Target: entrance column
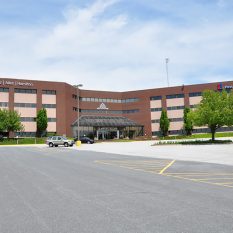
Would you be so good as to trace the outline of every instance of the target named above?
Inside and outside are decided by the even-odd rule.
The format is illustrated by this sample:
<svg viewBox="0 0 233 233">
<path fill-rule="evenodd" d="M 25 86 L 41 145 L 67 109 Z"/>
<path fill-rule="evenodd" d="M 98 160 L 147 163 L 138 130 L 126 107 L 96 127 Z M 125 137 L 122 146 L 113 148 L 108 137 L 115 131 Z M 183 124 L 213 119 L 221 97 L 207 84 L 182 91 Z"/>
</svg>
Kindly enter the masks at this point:
<svg viewBox="0 0 233 233">
<path fill-rule="evenodd" d="M 96 131 L 97 133 L 96 137 L 98 141 L 99 139 L 99 130 Z"/>
<path fill-rule="evenodd" d="M 120 133 L 118 129 L 117 131 L 117 139 L 121 138 L 120 137 Z"/>
</svg>

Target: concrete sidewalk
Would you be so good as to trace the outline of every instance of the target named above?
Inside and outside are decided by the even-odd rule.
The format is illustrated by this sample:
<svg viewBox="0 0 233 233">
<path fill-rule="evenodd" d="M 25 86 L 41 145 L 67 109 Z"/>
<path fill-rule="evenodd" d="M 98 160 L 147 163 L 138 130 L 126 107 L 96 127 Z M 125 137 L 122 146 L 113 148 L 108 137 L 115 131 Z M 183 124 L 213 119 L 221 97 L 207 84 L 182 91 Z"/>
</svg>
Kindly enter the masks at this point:
<svg viewBox="0 0 233 233">
<path fill-rule="evenodd" d="M 221 164 L 229 165 L 233 165 L 233 144 L 211 145 L 160 145 L 152 146 L 156 141 L 140 141 L 138 142 L 108 142 L 98 143 L 90 145 L 82 144 L 81 147 L 74 147 L 73 149 L 77 150 L 88 151 L 92 151 L 110 153 L 122 155 L 127 155 L 140 156 L 152 158 L 162 158 L 189 161 L 194 161 Z"/>
</svg>

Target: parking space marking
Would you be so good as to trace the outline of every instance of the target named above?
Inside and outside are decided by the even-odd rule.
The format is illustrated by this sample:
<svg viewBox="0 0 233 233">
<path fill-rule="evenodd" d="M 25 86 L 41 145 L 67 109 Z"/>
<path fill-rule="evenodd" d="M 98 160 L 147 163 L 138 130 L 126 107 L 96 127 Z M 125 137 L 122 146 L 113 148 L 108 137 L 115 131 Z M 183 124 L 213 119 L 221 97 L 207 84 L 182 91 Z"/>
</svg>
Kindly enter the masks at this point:
<svg viewBox="0 0 233 233">
<path fill-rule="evenodd" d="M 222 186 L 230 188 L 233 188 L 233 181 L 232 183 L 227 181 L 232 180 L 233 180 L 233 177 L 228 178 L 230 177 L 228 176 L 233 176 L 233 173 L 226 173 L 222 174 L 216 173 L 210 173 L 206 174 L 202 173 L 198 174 L 197 173 L 193 174 L 189 173 L 191 174 L 185 173 L 186 174 L 178 173 L 165 173 L 162 175 L 167 176 L 182 179 L 196 182 L 209 184 L 214 185 Z M 207 177 L 208 175 L 208 179 Z M 223 177 L 224 176 L 226 177 Z"/>
<path fill-rule="evenodd" d="M 186 180 L 202 183 L 221 186 L 231 188 L 233 188 L 233 173 L 219 172 L 220 173 L 202 172 L 167 172 L 169 169 L 175 162 L 175 160 L 163 160 L 157 159 L 159 160 L 98 160 L 94 162 L 96 163 L 115 166 L 132 170 L 137 171 L 141 171 L 154 174 Z"/>
<path fill-rule="evenodd" d="M 172 167 L 172 164 L 176 161 L 174 160 L 172 161 L 165 167 L 159 172 L 159 174 L 163 174 L 171 165 Z"/>
<path fill-rule="evenodd" d="M 162 171 L 164 171 L 168 169 L 174 162 L 174 160 L 170 161 L 172 160 L 97 160 L 96 163 L 108 165 L 119 166 L 117 167 L 125 168 L 137 171 L 141 171 L 158 174 Z"/>
</svg>

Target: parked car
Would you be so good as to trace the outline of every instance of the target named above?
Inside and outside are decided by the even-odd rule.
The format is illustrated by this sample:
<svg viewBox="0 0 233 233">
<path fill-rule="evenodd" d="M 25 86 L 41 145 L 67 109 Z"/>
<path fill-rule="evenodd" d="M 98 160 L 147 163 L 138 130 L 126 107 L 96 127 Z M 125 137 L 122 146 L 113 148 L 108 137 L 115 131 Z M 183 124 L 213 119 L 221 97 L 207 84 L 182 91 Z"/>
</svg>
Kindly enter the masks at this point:
<svg viewBox="0 0 233 233">
<path fill-rule="evenodd" d="M 52 137 L 48 137 L 46 141 L 46 144 L 50 146 L 48 147 L 54 147 L 52 146 L 59 147 L 57 146 L 62 145 L 66 147 L 70 146 L 71 148 L 74 144 L 74 141 L 72 140 L 70 140 L 63 136 L 54 136 Z"/>
<path fill-rule="evenodd" d="M 81 143 L 93 144 L 94 142 L 94 140 L 89 138 L 90 137 L 81 137 L 80 139 Z M 74 140 L 74 141 L 78 141 L 78 140 L 77 136 Z"/>
</svg>

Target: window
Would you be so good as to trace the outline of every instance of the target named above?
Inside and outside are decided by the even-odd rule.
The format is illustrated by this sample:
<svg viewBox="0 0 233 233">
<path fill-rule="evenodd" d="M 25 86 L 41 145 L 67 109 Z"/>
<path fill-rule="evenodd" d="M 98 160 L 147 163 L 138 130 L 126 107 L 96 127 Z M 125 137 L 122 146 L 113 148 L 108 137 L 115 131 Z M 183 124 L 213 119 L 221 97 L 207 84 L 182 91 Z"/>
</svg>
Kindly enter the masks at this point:
<svg viewBox="0 0 233 233">
<path fill-rule="evenodd" d="M 36 118 L 32 117 L 21 117 L 20 120 L 22 122 L 36 122 Z"/>
<path fill-rule="evenodd" d="M 114 103 L 130 103 L 139 101 L 139 98 L 135 98 L 121 99 L 104 98 L 99 98 L 89 97 L 81 97 L 80 100 L 84 102 L 99 102 L 103 103 L 101 102 Z"/>
<path fill-rule="evenodd" d="M 82 109 L 81 112 L 84 113 L 103 113 L 107 114 L 105 113 L 114 114 L 131 114 L 139 112 L 139 109 L 123 110 L 106 110 L 90 109 Z"/>
<path fill-rule="evenodd" d="M 161 100 L 162 98 L 162 96 L 154 96 L 150 97 L 150 100 Z"/>
<path fill-rule="evenodd" d="M 14 91 L 15 89 L 15 93 L 21 93 L 32 94 L 36 94 L 37 92 L 37 90 L 35 89 L 23 89 L 15 88 Z"/>
<path fill-rule="evenodd" d="M 184 106 L 170 106 L 172 107 L 167 107 L 167 110 L 179 110 L 184 109 Z"/>
<path fill-rule="evenodd" d="M 42 107 L 45 108 L 56 108 L 56 104 L 42 104 Z"/>
<path fill-rule="evenodd" d="M 48 122 L 56 122 L 56 118 L 48 118 Z"/>
<path fill-rule="evenodd" d="M 9 88 L 2 88 L 1 86 L 0 91 L 1 92 L 9 92 Z"/>
<path fill-rule="evenodd" d="M 72 97 L 73 99 L 77 99 L 77 95 L 73 94 L 72 93 Z"/>
<path fill-rule="evenodd" d="M 42 90 L 42 94 L 51 95 L 56 95 L 56 91 L 54 90 Z"/>
<path fill-rule="evenodd" d="M 162 108 L 151 108 L 151 112 L 155 112 L 162 111 Z"/>
<path fill-rule="evenodd" d="M 194 93 L 189 93 L 189 97 L 191 97 L 202 96 L 202 92 L 192 92 Z"/>
<path fill-rule="evenodd" d="M 174 94 L 172 95 L 167 95 L 166 98 L 169 99 L 180 98 L 184 98 L 184 94 Z"/>
<path fill-rule="evenodd" d="M 160 123 L 160 119 L 154 119 L 156 120 L 152 120 L 151 123 Z"/>
<path fill-rule="evenodd" d="M 8 103 L 6 102 L 0 102 L 0 107 L 8 107 Z"/>
<path fill-rule="evenodd" d="M 14 107 L 30 108 L 36 108 L 36 104 L 30 103 L 14 103 Z"/>
<path fill-rule="evenodd" d="M 34 132 L 16 132 L 15 135 L 21 137 L 35 137 L 36 135 L 36 133 Z"/>
<path fill-rule="evenodd" d="M 183 122 L 183 118 L 170 118 L 170 120 L 169 118 L 170 122 Z"/>
<path fill-rule="evenodd" d="M 190 105 L 190 108 L 197 108 L 198 105 L 196 104 L 194 105 Z"/>
<path fill-rule="evenodd" d="M 139 112 L 139 109 L 133 109 L 131 110 L 123 110 L 122 113 L 125 114 L 130 114 Z"/>
</svg>

